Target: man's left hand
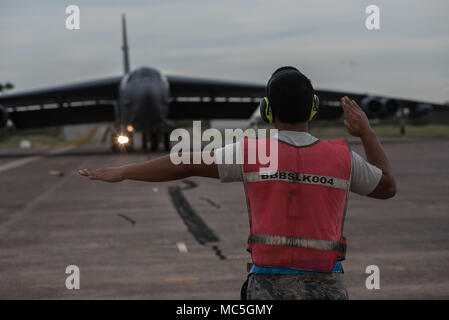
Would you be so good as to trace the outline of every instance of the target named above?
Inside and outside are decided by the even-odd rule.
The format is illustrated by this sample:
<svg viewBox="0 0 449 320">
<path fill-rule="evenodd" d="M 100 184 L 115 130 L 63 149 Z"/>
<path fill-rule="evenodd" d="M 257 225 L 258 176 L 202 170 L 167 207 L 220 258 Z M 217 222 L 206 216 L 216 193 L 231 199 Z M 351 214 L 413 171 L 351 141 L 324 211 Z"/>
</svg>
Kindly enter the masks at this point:
<svg viewBox="0 0 449 320">
<path fill-rule="evenodd" d="M 99 180 L 107 182 L 119 182 L 123 180 L 124 180 L 123 171 L 121 167 L 110 167 L 106 168 L 102 168 L 93 170 L 85 169 L 79 170 L 78 173 L 83 176 L 85 176 L 92 180 Z"/>
</svg>

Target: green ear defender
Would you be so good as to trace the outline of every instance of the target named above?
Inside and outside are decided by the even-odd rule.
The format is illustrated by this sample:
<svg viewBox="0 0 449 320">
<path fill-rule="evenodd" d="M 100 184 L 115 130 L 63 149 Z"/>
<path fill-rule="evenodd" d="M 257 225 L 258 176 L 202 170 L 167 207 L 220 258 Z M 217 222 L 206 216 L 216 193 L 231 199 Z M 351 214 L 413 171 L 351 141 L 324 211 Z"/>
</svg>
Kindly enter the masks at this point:
<svg viewBox="0 0 449 320">
<path fill-rule="evenodd" d="M 270 124 L 274 122 L 274 119 L 269 101 L 267 97 L 264 97 L 264 98 L 260 100 L 259 107 L 260 115 L 263 121 Z M 319 100 L 318 96 L 314 93 L 313 100 L 311 111 L 309 118 L 309 122 L 310 121 L 315 117 L 318 112 L 319 106 Z"/>
<path fill-rule="evenodd" d="M 309 120 L 310 121 L 315 117 L 318 112 L 319 106 L 319 99 L 317 95 L 315 93 L 313 97 L 313 102 L 310 115 Z"/>
<path fill-rule="evenodd" d="M 260 114 L 263 121 L 270 124 L 274 121 L 270 105 L 269 106 L 269 101 L 267 97 L 265 97 L 260 101 L 259 106 Z"/>
</svg>

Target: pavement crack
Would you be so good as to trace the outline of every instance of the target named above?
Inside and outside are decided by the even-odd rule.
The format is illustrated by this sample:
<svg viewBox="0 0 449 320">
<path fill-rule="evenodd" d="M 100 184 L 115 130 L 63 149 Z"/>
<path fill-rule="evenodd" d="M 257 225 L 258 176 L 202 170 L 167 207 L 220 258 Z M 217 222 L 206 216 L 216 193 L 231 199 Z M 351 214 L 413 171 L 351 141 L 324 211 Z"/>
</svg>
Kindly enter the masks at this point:
<svg viewBox="0 0 449 320">
<path fill-rule="evenodd" d="M 219 209 L 222 207 L 213 201 L 209 199 L 204 197 L 200 197 L 200 199 L 205 201 L 209 203 L 212 206 L 218 209 Z"/>
<path fill-rule="evenodd" d="M 186 190 L 195 188 L 199 185 L 196 182 L 186 179 L 181 181 L 186 184 L 187 184 L 187 186 L 183 188 L 182 189 L 182 190 Z"/>
<path fill-rule="evenodd" d="M 221 260 L 225 260 L 226 258 L 226 256 L 224 256 L 218 246 L 214 245 L 213 247 L 212 245 L 212 249 L 215 253 L 220 259 Z"/>
<path fill-rule="evenodd" d="M 132 224 L 133 225 L 137 224 L 136 223 L 136 221 L 129 217 L 125 215 L 121 214 L 116 214 L 120 217 L 126 220 Z"/>
<path fill-rule="evenodd" d="M 169 186 L 168 190 L 173 204 L 184 223 L 187 227 L 189 232 L 193 235 L 197 242 L 203 245 L 210 242 L 216 242 L 221 241 L 213 231 L 203 220 L 196 212 L 191 206 L 185 197 L 182 191 L 187 188 L 182 189 L 177 186 Z M 187 189 L 193 188 L 197 186 L 197 184 L 193 182 L 188 182 L 187 183 L 185 179 L 184 182 L 190 185 Z M 192 187 L 193 183 L 195 185 Z"/>
</svg>

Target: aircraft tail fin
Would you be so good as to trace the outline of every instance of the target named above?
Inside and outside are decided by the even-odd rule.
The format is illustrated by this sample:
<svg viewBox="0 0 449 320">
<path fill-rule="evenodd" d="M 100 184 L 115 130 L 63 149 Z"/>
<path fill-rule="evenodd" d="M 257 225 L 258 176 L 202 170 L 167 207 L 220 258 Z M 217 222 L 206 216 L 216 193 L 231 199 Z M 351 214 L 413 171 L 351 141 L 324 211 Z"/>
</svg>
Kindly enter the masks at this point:
<svg viewBox="0 0 449 320">
<path fill-rule="evenodd" d="M 129 54 L 129 49 L 127 41 L 126 21 L 125 15 L 123 13 L 122 15 L 122 47 L 123 55 L 124 73 L 126 74 L 130 71 Z"/>
</svg>

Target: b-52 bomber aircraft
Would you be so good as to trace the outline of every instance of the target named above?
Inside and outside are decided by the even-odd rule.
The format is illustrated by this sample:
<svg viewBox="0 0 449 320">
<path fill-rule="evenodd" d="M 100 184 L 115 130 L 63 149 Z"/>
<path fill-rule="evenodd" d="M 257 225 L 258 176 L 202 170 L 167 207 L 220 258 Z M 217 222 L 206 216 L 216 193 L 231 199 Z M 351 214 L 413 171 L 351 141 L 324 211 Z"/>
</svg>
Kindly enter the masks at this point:
<svg viewBox="0 0 449 320">
<path fill-rule="evenodd" d="M 106 122 L 113 124 L 111 132 L 112 150 L 131 149 L 133 145 L 133 134 L 141 131 L 143 139 L 143 148 L 147 149 L 149 140 L 152 151 L 157 151 L 161 138 L 167 151 L 169 147 L 170 120 L 191 119 L 249 119 L 256 109 L 260 99 L 265 95 L 265 85 L 227 81 L 164 75 L 155 68 L 141 67 L 131 71 L 130 67 L 125 16 L 122 15 L 122 24 L 124 75 L 54 87 L 5 95 L 0 96 L 0 128 L 5 127 L 9 118 L 16 129 L 21 129 L 74 124 Z M 346 95 L 357 101 L 370 118 L 386 118 L 395 115 L 400 107 L 408 109 L 410 117 L 417 117 L 428 113 L 433 108 L 442 106 L 414 101 L 338 91 L 316 90 L 320 100 L 320 109 L 317 119 L 335 119 L 342 116 L 343 112 L 339 101 L 342 96 Z"/>
</svg>

